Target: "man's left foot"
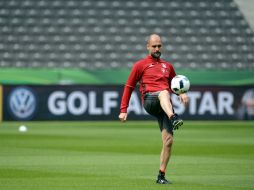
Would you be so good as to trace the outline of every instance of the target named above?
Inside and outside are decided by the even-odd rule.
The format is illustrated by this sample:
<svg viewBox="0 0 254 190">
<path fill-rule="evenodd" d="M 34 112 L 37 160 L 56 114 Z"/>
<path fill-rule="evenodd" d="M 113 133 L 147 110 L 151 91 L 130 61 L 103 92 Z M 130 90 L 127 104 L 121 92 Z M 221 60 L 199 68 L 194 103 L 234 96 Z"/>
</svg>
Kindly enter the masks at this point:
<svg viewBox="0 0 254 190">
<path fill-rule="evenodd" d="M 172 123 L 173 127 L 174 130 L 178 129 L 183 123 L 183 120 L 180 118 L 179 117 L 177 114 L 174 114 L 170 119 Z"/>
</svg>

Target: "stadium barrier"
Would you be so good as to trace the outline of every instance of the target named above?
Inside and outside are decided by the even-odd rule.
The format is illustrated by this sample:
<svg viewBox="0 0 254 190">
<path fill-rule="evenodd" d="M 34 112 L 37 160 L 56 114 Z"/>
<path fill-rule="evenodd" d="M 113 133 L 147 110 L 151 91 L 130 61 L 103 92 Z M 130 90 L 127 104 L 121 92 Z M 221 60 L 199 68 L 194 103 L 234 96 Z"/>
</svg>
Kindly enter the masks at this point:
<svg viewBox="0 0 254 190">
<path fill-rule="evenodd" d="M 0 85 L 0 122 L 2 122 L 2 114 L 3 110 L 2 112 L 3 107 L 3 103 L 2 100 L 3 100 L 2 93 L 3 95 L 2 89 L 2 85 Z"/>
<path fill-rule="evenodd" d="M 34 121 L 59 120 L 118 120 L 119 109 L 123 87 L 122 85 L 3 85 L 0 89 L 1 107 L 2 113 L 0 119 L 7 121 L 29 120 Z M 246 107 L 241 103 L 245 92 L 250 89 L 254 89 L 254 86 L 219 86 L 207 85 L 205 86 L 191 86 L 191 89 L 188 93 L 190 100 L 189 104 L 186 108 L 180 103 L 177 96 L 173 95 L 172 100 L 173 98 L 175 112 L 182 116 L 182 118 L 190 120 L 226 120 L 249 119 Z M 153 118 L 146 113 L 142 106 L 138 90 L 132 94 L 128 110 L 129 113 L 128 120 L 148 120 Z"/>
</svg>

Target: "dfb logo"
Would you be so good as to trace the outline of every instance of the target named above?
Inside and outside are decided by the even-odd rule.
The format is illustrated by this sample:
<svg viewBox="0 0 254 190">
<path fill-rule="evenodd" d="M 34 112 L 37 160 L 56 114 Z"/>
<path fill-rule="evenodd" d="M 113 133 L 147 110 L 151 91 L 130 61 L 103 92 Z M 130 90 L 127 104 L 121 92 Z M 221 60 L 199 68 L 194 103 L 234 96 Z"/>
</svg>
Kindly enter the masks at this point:
<svg viewBox="0 0 254 190">
<path fill-rule="evenodd" d="M 19 88 L 15 88 L 10 94 L 8 101 L 8 106 L 10 114 L 16 119 L 19 120 L 28 120 L 32 118 L 35 112 L 37 107 L 37 103 L 36 98 L 34 93 L 30 88 L 24 87 L 17 87 Z"/>
</svg>

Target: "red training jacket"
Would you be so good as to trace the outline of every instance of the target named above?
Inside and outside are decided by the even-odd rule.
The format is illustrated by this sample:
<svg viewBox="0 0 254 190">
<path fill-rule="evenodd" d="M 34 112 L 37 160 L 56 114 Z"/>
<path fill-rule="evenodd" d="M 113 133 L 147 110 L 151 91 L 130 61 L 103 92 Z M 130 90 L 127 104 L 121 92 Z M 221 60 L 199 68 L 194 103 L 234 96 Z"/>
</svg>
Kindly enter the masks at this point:
<svg viewBox="0 0 254 190">
<path fill-rule="evenodd" d="M 131 95 L 138 81 L 140 84 L 140 91 L 142 95 L 142 103 L 144 99 L 144 95 L 149 92 L 153 92 L 165 90 L 172 92 L 170 88 L 170 84 L 172 79 L 176 74 L 172 64 L 162 59 L 155 59 L 150 55 L 148 55 L 148 56 L 135 63 L 132 69 L 124 88 L 121 102 L 120 111 L 122 113 L 126 113 Z"/>
</svg>

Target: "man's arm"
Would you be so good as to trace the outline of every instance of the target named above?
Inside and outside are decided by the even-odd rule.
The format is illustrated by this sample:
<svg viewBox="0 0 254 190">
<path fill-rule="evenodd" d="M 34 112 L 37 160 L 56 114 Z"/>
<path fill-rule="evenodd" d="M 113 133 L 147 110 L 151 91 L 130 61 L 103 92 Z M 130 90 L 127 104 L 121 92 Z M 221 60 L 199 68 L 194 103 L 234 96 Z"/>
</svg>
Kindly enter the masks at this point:
<svg viewBox="0 0 254 190">
<path fill-rule="evenodd" d="M 134 64 L 133 68 L 129 76 L 125 86 L 124 87 L 123 93 L 121 101 L 120 112 L 119 117 L 120 121 L 124 121 L 123 122 L 127 120 L 127 110 L 129 103 L 130 98 L 133 91 L 136 85 L 137 81 L 139 81 L 139 80 L 141 76 L 139 72 L 138 65 L 139 64 Z"/>
<path fill-rule="evenodd" d="M 188 105 L 189 101 L 189 98 L 186 93 L 181 94 L 179 96 L 180 102 L 184 104 L 185 106 Z"/>
<path fill-rule="evenodd" d="M 127 85 L 125 85 L 123 92 L 122 98 L 121 101 L 120 112 L 122 113 L 126 113 L 127 111 L 127 107 L 128 109 L 129 102 L 132 92 L 133 91 L 135 87 Z"/>
</svg>

